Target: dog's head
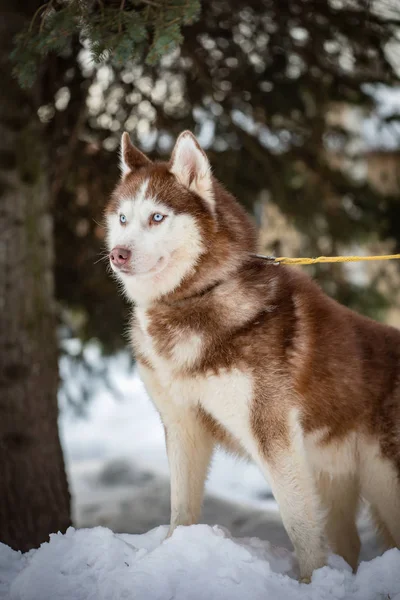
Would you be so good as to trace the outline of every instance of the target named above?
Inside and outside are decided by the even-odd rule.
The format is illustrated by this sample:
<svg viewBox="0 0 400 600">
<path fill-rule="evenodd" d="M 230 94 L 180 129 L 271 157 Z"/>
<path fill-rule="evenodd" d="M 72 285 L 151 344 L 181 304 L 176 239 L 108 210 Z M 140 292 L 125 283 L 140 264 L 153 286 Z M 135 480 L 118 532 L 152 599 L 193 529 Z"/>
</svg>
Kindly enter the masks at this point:
<svg viewBox="0 0 400 600">
<path fill-rule="evenodd" d="M 147 302 L 173 292 L 184 285 L 194 286 L 198 288 L 214 280 L 216 267 L 228 269 L 239 260 L 238 255 L 254 249 L 254 231 L 245 214 L 233 198 L 222 189 L 212 176 L 208 159 L 191 132 L 184 132 L 178 138 L 169 163 L 154 163 L 132 145 L 127 133 L 123 134 L 121 144 L 121 162 L 122 178 L 115 190 L 106 210 L 107 238 L 111 268 L 122 283 L 128 296 L 135 301 Z"/>
</svg>

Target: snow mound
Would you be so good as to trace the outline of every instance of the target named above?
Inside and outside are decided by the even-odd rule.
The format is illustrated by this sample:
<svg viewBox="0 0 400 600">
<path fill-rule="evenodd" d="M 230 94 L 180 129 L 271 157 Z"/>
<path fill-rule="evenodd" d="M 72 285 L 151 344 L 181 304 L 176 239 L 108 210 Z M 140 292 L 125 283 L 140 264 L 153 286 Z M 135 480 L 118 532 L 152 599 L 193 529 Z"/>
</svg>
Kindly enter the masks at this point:
<svg viewBox="0 0 400 600">
<path fill-rule="evenodd" d="M 294 557 L 290 552 L 254 538 L 232 539 L 228 531 L 216 526 L 197 525 L 192 527 L 178 528 L 170 539 L 165 540 L 167 527 L 158 527 L 143 535 L 114 534 L 111 530 L 100 527 L 77 530 L 70 528 L 65 535 L 55 534 L 38 549 L 23 555 L 0 543 L 0 600 L 243 600 L 249 598 L 253 600 L 374 600 L 383 599 L 400 600 L 400 551 L 394 549 L 367 563 L 361 563 L 357 574 L 353 575 L 342 559 L 332 556 L 329 565 L 315 572 L 310 586 L 296 582 L 297 568 Z"/>
</svg>

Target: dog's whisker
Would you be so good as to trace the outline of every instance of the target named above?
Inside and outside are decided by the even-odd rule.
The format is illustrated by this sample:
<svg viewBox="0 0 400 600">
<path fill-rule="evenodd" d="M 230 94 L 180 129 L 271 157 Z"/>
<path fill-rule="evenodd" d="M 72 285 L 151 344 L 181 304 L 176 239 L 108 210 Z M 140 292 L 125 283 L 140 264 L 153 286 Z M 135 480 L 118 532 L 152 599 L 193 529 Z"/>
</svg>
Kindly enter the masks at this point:
<svg viewBox="0 0 400 600">
<path fill-rule="evenodd" d="M 102 261 L 107 261 L 109 257 L 108 253 L 106 254 L 105 254 L 96 260 L 93 264 L 95 265 Z"/>
</svg>

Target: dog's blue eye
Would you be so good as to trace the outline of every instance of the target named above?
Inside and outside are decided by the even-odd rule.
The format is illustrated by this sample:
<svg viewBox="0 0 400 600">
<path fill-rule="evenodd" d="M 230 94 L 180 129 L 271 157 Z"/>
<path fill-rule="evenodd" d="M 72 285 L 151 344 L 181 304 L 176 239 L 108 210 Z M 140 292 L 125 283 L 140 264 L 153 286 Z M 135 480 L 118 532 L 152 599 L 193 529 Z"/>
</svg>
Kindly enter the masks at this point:
<svg viewBox="0 0 400 600">
<path fill-rule="evenodd" d="M 127 220 L 126 216 L 124 214 L 120 214 L 119 219 L 121 224 L 125 224 Z"/>
<path fill-rule="evenodd" d="M 164 219 L 164 215 L 163 215 L 159 213 L 155 213 L 152 217 L 152 219 L 153 221 L 158 223 L 162 221 Z"/>
</svg>

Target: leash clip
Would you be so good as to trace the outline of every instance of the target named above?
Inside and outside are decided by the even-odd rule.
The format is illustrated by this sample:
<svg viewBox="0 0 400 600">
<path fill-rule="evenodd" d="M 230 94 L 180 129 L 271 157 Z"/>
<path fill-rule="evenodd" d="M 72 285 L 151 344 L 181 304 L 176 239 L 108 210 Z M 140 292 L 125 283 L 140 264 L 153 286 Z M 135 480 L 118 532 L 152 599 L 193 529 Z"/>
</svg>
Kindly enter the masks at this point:
<svg viewBox="0 0 400 600">
<path fill-rule="evenodd" d="M 277 261 L 276 257 L 268 255 L 255 254 L 251 254 L 251 256 L 265 260 L 272 264 L 276 266 L 279 266 L 280 264 L 281 263 Z"/>
</svg>

